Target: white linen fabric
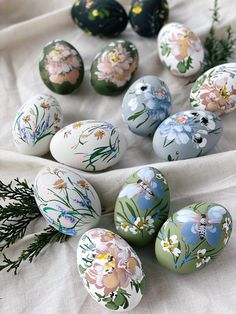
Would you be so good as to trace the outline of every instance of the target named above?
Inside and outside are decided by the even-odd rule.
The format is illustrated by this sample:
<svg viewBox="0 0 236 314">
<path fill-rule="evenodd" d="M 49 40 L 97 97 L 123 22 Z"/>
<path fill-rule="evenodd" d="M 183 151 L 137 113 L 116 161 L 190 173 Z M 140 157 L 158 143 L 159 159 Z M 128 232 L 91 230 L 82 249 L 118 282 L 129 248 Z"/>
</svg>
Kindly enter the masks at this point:
<svg viewBox="0 0 236 314">
<path fill-rule="evenodd" d="M 210 200 L 221 203 L 230 211 L 234 220 L 236 216 L 236 137 L 235 125 L 236 111 L 223 117 L 225 134 L 210 155 L 190 160 L 171 162 L 161 162 L 153 152 L 151 139 L 139 137 L 128 131 L 121 118 L 121 104 L 123 95 L 115 97 L 107 97 L 96 94 L 89 82 L 89 70 L 93 58 L 109 40 L 89 37 L 75 26 L 70 16 L 71 0 L 0 0 L 0 169 L 0 180 L 8 182 L 18 177 L 32 183 L 38 171 L 43 167 L 55 164 L 50 155 L 42 158 L 21 155 L 16 153 L 11 134 L 11 127 L 16 111 L 26 100 L 39 93 L 51 93 L 44 85 L 39 77 L 38 63 L 41 50 L 46 43 L 57 38 L 67 40 L 78 49 L 85 62 L 85 80 L 77 92 L 68 96 L 54 95 L 59 101 L 63 109 L 66 124 L 85 119 L 100 119 L 111 122 L 123 131 L 129 143 L 129 148 L 122 160 L 114 167 L 105 172 L 95 174 L 89 173 L 82 173 L 92 184 L 100 196 L 105 213 L 98 225 L 112 230 L 114 226 L 112 213 L 117 195 L 125 179 L 142 165 L 152 164 L 163 172 L 169 183 L 171 194 L 171 213 L 191 203 Z M 68 242 L 51 246 L 31 264 L 25 263 L 17 276 L 4 271 L 0 273 L 0 314 L 6 314 L 83 314 L 110 313 L 94 302 L 82 285 L 76 268 L 76 249 L 79 238 L 71 238 Z M 234 230 L 231 239 L 224 252 L 208 268 L 190 275 L 179 275 L 171 273 L 158 265 L 155 256 L 153 243 L 142 249 L 136 250 L 143 264 L 147 278 L 145 294 L 139 306 L 129 313 L 164 314 L 205 313 L 236 314 L 236 272 L 235 268 L 236 250 L 236 238 Z M 179 79 L 173 76 L 161 65 L 157 55 L 156 40 L 139 37 L 129 26 L 120 38 L 131 40 L 137 47 L 140 54 L 140 65 L 135 78 L 150 74 L 157 75 L 167 83 L 173 96 L 173 112 L 189 109 L 189 96 L 191 85 L 186 85 L 189 79 Z M 184 23 L 204 40 L 211 25 L 211 14 L 209 10 L 213 5 L 213 1 L 207 0 L 190 1 L 184 0 L 170 0 L 170 21 Z M 222 21 L 218 26 L 220 36 L 230 24 L 236 31 L 236 2 L 229 0 L 220 1 Z M 34 234 L 46 226 L 45 219 L 41 218 L 30 227 L 25 238 L 19 241 L 5 253 L 13 259 L 33 240 Z M 128 9 L 130 1 L 124 0 L 121 3 Z"/>
</svg>

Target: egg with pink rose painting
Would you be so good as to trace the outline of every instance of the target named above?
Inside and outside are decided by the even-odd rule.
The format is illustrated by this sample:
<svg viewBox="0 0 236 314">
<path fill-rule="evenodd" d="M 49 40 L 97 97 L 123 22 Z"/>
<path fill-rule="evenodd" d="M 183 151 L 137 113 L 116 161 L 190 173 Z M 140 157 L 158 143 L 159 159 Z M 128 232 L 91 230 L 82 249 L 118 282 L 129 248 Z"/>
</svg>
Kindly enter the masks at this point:
<svg viewBox="0 0 236 314">
<path fill-rule="evenodd" d="M 84 286 L 93 299 L 99 304 L 109 310 L 114 310 L 119 312 L 132 310 L 138 305 L 142 298 L 144 292 L 145 278 L 141 261 L 136 253 L 128 243 L 118 235 L 109 230 L 101 228 L 95 228 L 88 231 L 82 235 L 78 244 L 77 253 L 77 264 L 80 277 Z"/>
<path fill-rule="evenodd" d="M 193 108 L 204 110 L 220 114 L 228 113 L 236 109 L 236 63 L 227 63 L 215 67 L 211 69 L 202 74 L 196 81 L 191 90 L 190 98 L 190 102 Z"/>
<path fill-rule="evenodd" d="M 45 85 L 52 91 L 59 94 L 70 94 L 80 86 L 83 80 L 84 74 L 84 66 L 82 58 L 78 51 L 69 43 L 63 40 L 54 40 L 46 45 L 43 49 L 41 57 L 39 64 L 39 69 L 41 78 Z"/>
<path fill-rule="evenodd" d="M 159 57 L 161 62 L 170 70 L 172 74 L 177 76 L 186 77 L 191 76 L 197 73 L 201 68 L 203 62 L 204 56 L 204 50 L 200 39 L 192 30 L 185 26 L 179 23 L 167 23 L 161 30 L 158 36 L 157 44 Z"/>
<path fill-rule="evenodd" d="M 139 58 L 137 49 L 134 44 L 128 41 L 122 40 L 118 40 L 108 44 L 100 53 L 98 53 L 93 62 L 90 70 L 91 78 L 91 84 L 97 93 L 108 96 L 112 96 L 117 95 L 123 92 L 129 85 L 138 67 Z"/>
</svg>

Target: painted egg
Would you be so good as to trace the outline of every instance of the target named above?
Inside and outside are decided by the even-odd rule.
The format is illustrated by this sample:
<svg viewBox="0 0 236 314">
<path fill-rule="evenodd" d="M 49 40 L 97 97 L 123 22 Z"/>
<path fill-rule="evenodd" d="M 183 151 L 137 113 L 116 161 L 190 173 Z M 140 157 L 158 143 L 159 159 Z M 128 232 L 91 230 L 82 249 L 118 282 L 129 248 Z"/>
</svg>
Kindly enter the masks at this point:
<svg viewBox="0 0 236 314">
<path fill-rule="evenodd" d="M 227 113 L 233 111 L 236 107 L 236 63 L 228 63 L 221 65 L 217 66 L 209 70 L 199 77 L 193 86 L 191 91 L 190 100 L 191 104 L 193 108 L 216 112 L 220 114 Z"/>
<path fill-rule="evenodd" d="M 156 240 L 155 249 L 157 259 L 160 264 L 170 270 L 177 273 L 190 273 L 203 268 L 219 255 L 227 243 L 230 237 L 232 229 L 232 219 L 230 213 L 221 205 L 209 202 L 192 204 L 174 213 L 164 224 L 159 232 Z"/>
<path fill-rule="evenodd" d="M 72 18 L 77 26 L 83 30 L 90 35 L 98 36 L 103 37 L 115 37 L 124 31 L 127 25 L 128 21 L 128 17 L 122 5 L 118 2 L 114 0 L 77 0 L 74 4 L 71 12 Z"/>
<path fill-rule="evenodd" d="M 167 0 L 132 0 L 129 15 L 130 22 L 135 32 L 142 36 L 147 37 L 151 37 L 156 36 L 159 32 L 163 25 L 167 23 L 169 14 L 169 8 Z"/>
<path fill-rule="evenodd" d="M 137 50 L 135 46 L 130 42 L 122 40 L 118 40 L 107 45 L 95 58 L 92 64 L 91 69 L 91 83 L 97 93 L 104 95 L 110 96 L 117 95 L 123 92 L 127 87 L 130 83 L 138 66 L 139 59 Z"/>
<path fill-rule="evenodd" d="M 46 86 L 52 91 L 59 94 L 70 94 L 80 86 L 83 80 L 84 74 L 84 66 L 83 61 L 79 53 L 72 45 L 65 41 L 61 40 L 55 40 L 46 45 L 43 50 L 42 55 L 40 59 L 39 68 L 41 77 Z"/>
<path fill-rule="evenodd" d="M 99 228 L 95 228 L 88 231 L 82 236 L 79 242 L 77 252 L 77 263 L 80 276 L 85 287 L 94 300 L 104 307 L 110 310 L 125 311 L 129 311 L 138 305 L 143 295 L 145 277 L 140 259 L 132 248 L 128 244 L 128 243 L 119 236 L 108 230 Z"/>
<path fill-rule="evenodd" d="M 171 97 L 170 92 L 166 84 L 156 76 L 144 76 L 135 82 L 127 91 L 123 100 L 122 110 L 123 114 L 123 119 L 133 133 L 143 136 L 153 135 L 159 124 L 169 116 L 171 108 Z"/>
<path fill-rule="evenodd" d="M 118 234 L 128 241 L 130 244 L 138 246 L 144 246 L 154 238 L 162 225 L 166 220 L 168 216 L 170 201 L 169 187 L 165 178 L 161 172 L 155 168 L 151 167 L 144 167 L 137 171 L 127 179 L 118 196 L 115 207 L 114 218 L 115 224 Z"/>
<path fill-rule="evenodd" d="M 200 69 L 203 62 L 204 56 L 204 52 L 202 44 L 199 37 L 195 34 L 187 27 L 178 23 L 169 23 L 162 28 L 158 36 L 158 52 L 161 62 L 170 70 L 173 75 L 187 77 L 197 73 Z"/>
<path fill-rule="evenodd" d="M 15 145 L 18 151 L 23 154 L 39 156 L 46 154 L 49 150 L 50 141 L 57 131 L 61 128 L 63 119 L 60 105 L 59 104 L 56 99 L 52 96 L 42 94 L 36 96 L 29 100 L 19 109 L 17 113 L 14 121 L 12 130 L 13 138 Z"/>
<path fill-rule="evenodd" d="M 198 157 L 203 155 L 210 151 L 218 142 L 223 132 L 223 127 L 221 119 L 216 114 L 200 110 L 198 111 L 191 110 L 189 111 L 180 112 L 171 116 L 161 123 L 154 134 L 153 141 L 153 147 L 156 154 L 163 159 L 170 161 Z"/>
<path fill-rule="evenodd" d="M 97 224 L 101 215 L 101 206 L 99 198 L 95 190 L 89 182 L 77 173 L 60 166 L 56 167 L 45 167 L 39 172 L 35 180 L 34 187 L 34 194 L 36 202 L 43 216 L 49 224 L 62 233 L 73 236 L 80 235 Z"/>
<path fill-rule="evenodd" d="M 50 150 L 54 158 L 59 162 L 75 168 L 87 171 L 98 171 L 103 170 L 116 164 L 122 157 L 127 147 L 126 141 L 123 135 L 118 130 L 118 129 L 111 124 L 106 122 L 91 120 L 87 120 L 85 121 L 79 121 L 67 126 L 57 133 L 53 138 L 50 146 Z"/>
</svg>

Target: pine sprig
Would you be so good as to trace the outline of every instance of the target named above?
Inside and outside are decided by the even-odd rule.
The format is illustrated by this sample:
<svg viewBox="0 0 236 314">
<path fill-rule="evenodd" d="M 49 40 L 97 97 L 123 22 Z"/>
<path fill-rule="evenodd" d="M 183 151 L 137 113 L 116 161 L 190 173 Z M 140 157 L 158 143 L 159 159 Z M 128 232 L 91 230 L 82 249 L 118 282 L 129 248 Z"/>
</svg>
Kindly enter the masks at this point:
<svg viewBox="0 0 236 314">
<path fill-rule="evenodd" d="M 42 250 L 50 243 L 60 242 L 61 243 L 67 240 L 68 240 L 69 236 L 66 235 L 61 233 L 52 227 L 50 226 L 46 228 L 45 227 L 44 232 L 43 232 L 39 234 L 35 235 L 35 241 L 30 244 L 25 250 L 23 250 L 19 257 L 15 260 L 13 261 L 8 258 L 4 253 L 3 255 L 4 259 L 3 260 L 4 265 L 0 265 L 0 271 L 4 270 L 5 269 L 6 269 L 8 273 L 9 271 L 14 270 L 14 274 L 16 275 L 21 263 L 27 260 L 31 263 L 35 257 L 37 257 Z"/>
<path fill-rule="evenodd" d="M 214 0 L 214 5 L 212 17 L 212 25 L 210 29 L 209 33 L 204 43 L 205 53 L 203 68 L 203 73 L 209 69 L 221 64 L 228 62 L 233 55 L 236 42 L 236 38 L 233 33 L 232 27 L 230 25 L 227 29 L 225 38 L 217 39 L 215 25 L 220 22 L 220 13 L 219 15 L 220 8 L 218 4 L 218 0 Z"/>
<path fill-rule="evenodd" d="M 16 184 L 15 184 L 14 188 L 12 182 L 5 184 L 0 180 L 0 199 L 9 202 L 5 205 L 0 205 L 0 251 L 8 247 L 19 239 L 23 238 L 25 234 L 27 228 L 30 223 L 31 222 L 40 216 L 40 211 L 39 213 L 38 207 L 34 198 L 33 188 L 28 186 L 27 180 L 21 181 L 18 178 L 14 180 Z"/>
</svg>

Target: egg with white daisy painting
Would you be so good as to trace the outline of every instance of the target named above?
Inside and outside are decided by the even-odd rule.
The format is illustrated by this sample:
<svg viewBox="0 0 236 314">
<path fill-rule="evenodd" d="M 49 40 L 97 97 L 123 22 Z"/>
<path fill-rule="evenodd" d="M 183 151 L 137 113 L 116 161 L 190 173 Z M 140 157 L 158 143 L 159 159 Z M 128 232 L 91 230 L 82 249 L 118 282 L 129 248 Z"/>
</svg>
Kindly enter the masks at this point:
<svg viewBox="0 0 236 314">
<path fill-rule="evenodd" d="M 165 222 L 160 230 L 156 239 L 155 249 L 158 262 L 164 267 L 176 273 L 190 273 L 204 268 L 221 253 L 228 242 L 230 238 L 232 230 L 232 217 L 226 208 L 219 204 L 212 202 L 202 202 L 189 205 L 176 212 Z"/>
<path fill-rule="evenodd" d="M 138 135 L 145 136 L 153 135 L 156 129 L 162 121 L 166 119 L 169 115 L 171 110 L 171 95 L 168 86 L 161 80 L 156 76 L 145 76 L 139 79 L 133 83 L 126 93 L 123 100 L 122 109 L 122 114 L 124 122 L 126 123 L 130 131 Z"/>
<path fill-rule="evenodd" d="M 115 224 L 118 234 L 128 241 L 130 244 L 138 246 L 143 246 L 150 242 L 155 236 L 162 225 L 168 216 L 170 201 L 170 194 L 168 184 L 163 174 L 157 169 L 153 167 L 143 167 L 127 178 L 119 194 L 115 205 L 114 218 Z"/>
</svg>

